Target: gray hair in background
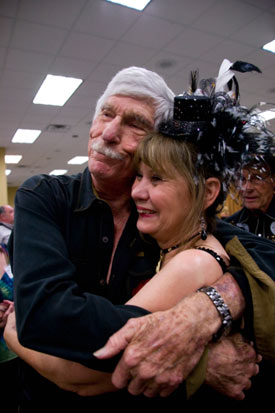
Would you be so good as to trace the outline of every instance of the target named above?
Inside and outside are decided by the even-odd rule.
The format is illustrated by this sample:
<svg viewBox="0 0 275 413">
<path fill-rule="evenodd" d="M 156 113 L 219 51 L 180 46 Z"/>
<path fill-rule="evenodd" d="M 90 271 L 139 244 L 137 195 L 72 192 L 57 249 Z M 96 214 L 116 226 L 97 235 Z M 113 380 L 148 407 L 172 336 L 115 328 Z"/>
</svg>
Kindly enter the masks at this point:
<svg viewBox="0 0 275 413">
<path fill-rule="evenodd" d="M 153 100 L 155 107 L 155 129 L 157 129 L 160 123 L 168 120 L 173 117 L 173 111 L 174 97 L 175 95 L 165 82 L 163 78 L 156 73 L 141 67 L 133 67 L 135 66 L 123 69 L 117 73 L 109 83 L 105 91 L 98 100 L 95 111 L 94 118 L 98 116 L 102 107 L 106 102 L 110 96 L 119 95 L 141 99 L 146 99 Z"/>
</svg>

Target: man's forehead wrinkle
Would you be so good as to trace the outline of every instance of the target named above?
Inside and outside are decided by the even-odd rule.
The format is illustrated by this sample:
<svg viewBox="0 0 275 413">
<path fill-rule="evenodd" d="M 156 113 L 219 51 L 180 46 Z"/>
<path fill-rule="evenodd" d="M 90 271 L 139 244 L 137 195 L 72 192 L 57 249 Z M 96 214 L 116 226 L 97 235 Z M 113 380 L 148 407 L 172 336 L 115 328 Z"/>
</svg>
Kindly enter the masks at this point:
<svg viewBox="0 0 275 413">
<path fill-rule="evenodd" d="M 129 111 L 124 114 L 124 119 L 127 120 L 134 120 L 138 122 L 139 124 L 144 126 L 148 128 L 152 128 L 152 122 L 143 115 L 139 113 L 137 113 L 133 111 Z"/>
<path fill-rule="evenodd" d="M 123 113 L 122 118 L 123 116 L 124 121 L 135 120 L 149 129 L 153 127 L 153 122 L 141 113 L 132 109 L 127 110 L 127 108 Z M 101 111 L 108 110 L 109 110 L 114 113 L 116 112 L 117 108 L 115 104 L 109 103 L 105 103 L 102 107 Z"/>
</svg>

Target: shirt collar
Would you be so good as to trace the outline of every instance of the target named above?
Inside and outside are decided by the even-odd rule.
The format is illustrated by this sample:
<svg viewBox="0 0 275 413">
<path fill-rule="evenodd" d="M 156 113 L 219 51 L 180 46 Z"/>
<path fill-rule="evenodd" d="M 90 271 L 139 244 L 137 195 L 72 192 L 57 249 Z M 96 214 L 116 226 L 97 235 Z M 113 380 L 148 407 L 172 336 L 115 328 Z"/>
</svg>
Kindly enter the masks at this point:
<svg viewBox="0 0 275 413">
<path fill-rule="evenodd" d="M 1 224 L 6 227 L 10 229 L 13 229 L 13 224 L 11 224 L 4 222 L 0 221 Z"/>
</svg>

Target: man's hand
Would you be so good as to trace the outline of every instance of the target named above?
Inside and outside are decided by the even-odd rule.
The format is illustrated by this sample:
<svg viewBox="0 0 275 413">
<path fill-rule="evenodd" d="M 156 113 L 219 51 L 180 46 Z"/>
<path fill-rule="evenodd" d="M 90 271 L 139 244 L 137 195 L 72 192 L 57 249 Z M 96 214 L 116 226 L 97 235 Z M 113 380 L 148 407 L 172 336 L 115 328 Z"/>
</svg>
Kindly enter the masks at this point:
<svg viewBox="0 0 275 413">
<path fill-rule="evenodd" d="M 225 338 L 223 338 L 219 343 L 209 343 L 208 360 L 205 383 L 220 393 L 232 398 L 239 400 L 244 399 L 245 395 L 244 390 L 248 390 L 251 386 L 250 378 L 259 372 L 259 368 L 258 364 L 262 359 L 260 355 L 257 355 L 253 347 L 243 339 L 242 335 L 238 333 Z"/>
<path fill-rule="evenodd" d="M 125 326 L 110 338 L 104 348 L 93 354 L 99 358 L 109 358 L 126 348 L 123 355 L 114 372 L 112 380 L 114 385 L 119 388 L 127 387 L 129 392 L 134 395 L 143 394 L 149 397 L 159 394 L 165 397 L 172 393 L 178 386 L 190 373 L 198 362 L 206 346 L 211 339 L 213 334 L 219 327 L 220 321 L 215 308 L 206 295 L 202 294 L 194 294 L 181 301 L 178 305 L 167 311 L 157 312 L 141 318 L 129 320 Z M 204 307 L 204 311 L 198 310 Z"/>
</svg>

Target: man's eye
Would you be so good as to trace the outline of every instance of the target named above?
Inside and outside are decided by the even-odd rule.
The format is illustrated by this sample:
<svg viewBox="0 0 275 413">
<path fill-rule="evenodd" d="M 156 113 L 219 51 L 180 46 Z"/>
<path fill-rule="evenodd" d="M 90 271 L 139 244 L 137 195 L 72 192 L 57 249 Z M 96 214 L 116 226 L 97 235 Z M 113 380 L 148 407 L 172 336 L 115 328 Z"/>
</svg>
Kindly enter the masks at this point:
<svg viewBox="0 0 275 413">
<path fill-rule="evenodd" d="M 102 116 L 105 117 L 109 117 L 107 118 L 111 117 L 109 118 L 113 117 L 113 113 L 111 111 L 107 110 L 103 110 L 102 112 Z"/>
<path fill-rule="evenodd" d="M 145 131 L 145 128 L 140 124 L 136 122 L 129 122 L 129 127 L 136 129 L 140 131 Z"/>
</svg>

